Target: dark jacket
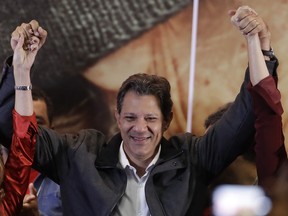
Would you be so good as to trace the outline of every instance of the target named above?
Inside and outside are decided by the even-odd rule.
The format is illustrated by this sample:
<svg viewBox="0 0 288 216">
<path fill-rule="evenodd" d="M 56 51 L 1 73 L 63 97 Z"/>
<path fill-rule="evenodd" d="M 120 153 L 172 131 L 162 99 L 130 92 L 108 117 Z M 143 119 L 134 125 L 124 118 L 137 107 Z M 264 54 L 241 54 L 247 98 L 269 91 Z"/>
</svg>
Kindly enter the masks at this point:
<svg viewBox="0 0 288 216">
<path fill-rule="evenodd" d="M 0 76 L 0 144 L 8 148 L 10 147 L 12 140 L 13 127 L 12 126 L 12 109 L 14 108 L 15 100 L 15 92 L 14 87 L 15 83 L 14 79 L 13 68 L 11 67 L 12 63 L 12 56 L 7 58 L 4 64 L 1 75 Z"/>
</svg>

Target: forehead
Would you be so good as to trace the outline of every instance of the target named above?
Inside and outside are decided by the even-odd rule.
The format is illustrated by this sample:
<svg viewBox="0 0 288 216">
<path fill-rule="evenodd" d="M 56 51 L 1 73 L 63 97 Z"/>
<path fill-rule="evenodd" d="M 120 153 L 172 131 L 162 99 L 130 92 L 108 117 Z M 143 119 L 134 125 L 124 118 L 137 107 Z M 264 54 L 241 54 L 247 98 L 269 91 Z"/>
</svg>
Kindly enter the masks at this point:
<svg viewBox="0 0 288 216">
<path fill-rule="evenodd" d="M 154 95 L 140 95 L 133 91 L 128 91 L 124 97 L 124 98 L 122 106 L 122 111 L 125 112 L 142 112 L 146 113 L 157 114 L 161 113 L 161 112 L 158 100 Z"/>
</svg>

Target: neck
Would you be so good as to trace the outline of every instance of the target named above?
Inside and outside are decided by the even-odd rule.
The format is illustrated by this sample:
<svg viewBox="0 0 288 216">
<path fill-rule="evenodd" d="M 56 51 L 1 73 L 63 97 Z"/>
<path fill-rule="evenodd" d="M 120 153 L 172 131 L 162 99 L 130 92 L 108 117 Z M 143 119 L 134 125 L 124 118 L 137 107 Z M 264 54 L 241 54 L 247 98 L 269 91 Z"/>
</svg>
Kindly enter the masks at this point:
<svg viewBox="0 0 288 216">
<path fill-rule="evenodd" d="M 134 167 L 135 167 L 136 171 L 136 174 L 140 177 L 141 177 L 145 174 L 147 166 L 146 167 L 142 167 L 138 166 L 135 164 L 131 165 Z"/>
</svg>

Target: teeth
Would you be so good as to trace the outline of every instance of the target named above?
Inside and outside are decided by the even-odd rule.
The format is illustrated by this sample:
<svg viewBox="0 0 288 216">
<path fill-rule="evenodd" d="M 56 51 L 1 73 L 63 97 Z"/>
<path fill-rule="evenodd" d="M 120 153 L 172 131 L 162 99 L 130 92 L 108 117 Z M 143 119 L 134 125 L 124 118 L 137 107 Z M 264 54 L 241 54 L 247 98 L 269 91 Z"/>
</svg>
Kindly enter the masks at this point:
<svg viewBox="0 0 288 216">
<path fill-rule="evenodd" d="M 133 137 L 134 140 L 141 141 L 145 140 L 146 138 Z"/>
</svg>

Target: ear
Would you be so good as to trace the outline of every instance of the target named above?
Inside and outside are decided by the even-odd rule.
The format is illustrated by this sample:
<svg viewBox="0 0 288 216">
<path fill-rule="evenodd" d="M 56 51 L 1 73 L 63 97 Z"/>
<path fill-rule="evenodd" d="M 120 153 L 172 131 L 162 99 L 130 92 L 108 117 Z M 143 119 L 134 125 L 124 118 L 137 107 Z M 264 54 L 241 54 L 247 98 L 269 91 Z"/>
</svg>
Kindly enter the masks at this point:
<svg viewBox="0 0 288 216">
<path fill-rule="evenodd" d="M 119 128 L 120 120 L 120 115 L 117 109 L 115 109 L 114 112 L 114 116 L 116 120 L 118 126 Z"/>
<path fill-rule="evenodd" d="M 168 129 L 173 118 L 173 112 L 171 112 L 167 121 L 164 122 L 163 129 L 165 131 Z"/>
</svg>

